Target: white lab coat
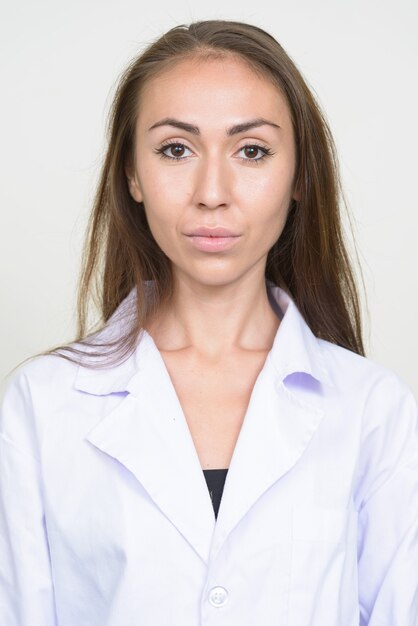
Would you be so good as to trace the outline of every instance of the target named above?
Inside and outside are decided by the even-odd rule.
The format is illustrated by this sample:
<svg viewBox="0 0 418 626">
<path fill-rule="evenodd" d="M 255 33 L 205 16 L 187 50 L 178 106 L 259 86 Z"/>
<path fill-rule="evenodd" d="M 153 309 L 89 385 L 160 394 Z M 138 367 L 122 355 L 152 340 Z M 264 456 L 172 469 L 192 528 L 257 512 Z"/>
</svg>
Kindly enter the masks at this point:
<svg viewBox="0 0 418 626">
<path fill-rule="evenodd" d="M 360 626 L 418 626 L 418 408 L 410 390 L 394 374 L 367 359 L 315 337 L 288 296 L 270 283 L 269 289 L 283 317 L 272 348 L 257 379 L 229 469 L 217 521 L 187 423 L 162 357 L 149 334 L 145 334 L 133 356 L 118 368 L 92 371 L 53 356 L 40 357 L 22 367 L 7 388 L 0 420 L 0 626 Z M 122 324 L 116 313 L 108 329 Z"/>
</svg>

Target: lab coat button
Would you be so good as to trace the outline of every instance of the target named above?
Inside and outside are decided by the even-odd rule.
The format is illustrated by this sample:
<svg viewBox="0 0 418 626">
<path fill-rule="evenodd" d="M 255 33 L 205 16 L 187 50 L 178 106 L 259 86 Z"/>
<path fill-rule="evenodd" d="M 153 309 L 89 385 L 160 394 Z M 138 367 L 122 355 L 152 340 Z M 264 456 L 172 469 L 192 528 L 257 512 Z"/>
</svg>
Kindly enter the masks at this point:
<svg viewBox="0 0 418 626">
<path fill-rule="evenodd" d="M 218 607 L 225 605 L 227 601 L 228 593 L 226 589 L 220 586 L 218 586 L 211 589 L 209 593 L 209 601 L 213 606 Z"/>
</svg>

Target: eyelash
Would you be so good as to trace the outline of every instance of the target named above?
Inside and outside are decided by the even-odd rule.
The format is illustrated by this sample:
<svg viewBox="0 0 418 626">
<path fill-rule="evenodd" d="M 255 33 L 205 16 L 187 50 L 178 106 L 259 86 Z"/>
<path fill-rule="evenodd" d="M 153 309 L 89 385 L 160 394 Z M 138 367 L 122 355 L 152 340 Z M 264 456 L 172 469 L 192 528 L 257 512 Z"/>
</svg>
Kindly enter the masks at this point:
<svg viewBox="0 0 418 626">
<path fill-rule="evenodd" d="M 263 156 L 256 159 L 252 159 L 240 157 L 240 159 L 246 162 L 254 163 L 257 165 L 267 157 L 271 156 L 275 154 L 271 149 L 266 146 L 259 144 L 251 143 L 253 144 L 246 144 L 241 147 L 240 151 L 246 148 L 257 148 L 263 152 Z M 180 157 L 170 156 L 163 153 L 167 148 L 175 146 L 180 146 L 189 149 L 186 145 L 180 142 L 168 142 L 163 144 L 158 148 L 153 151 L 158 154 L 161 158 L 176 161 L 186 160 L 189 157 Z"/>
</svg>

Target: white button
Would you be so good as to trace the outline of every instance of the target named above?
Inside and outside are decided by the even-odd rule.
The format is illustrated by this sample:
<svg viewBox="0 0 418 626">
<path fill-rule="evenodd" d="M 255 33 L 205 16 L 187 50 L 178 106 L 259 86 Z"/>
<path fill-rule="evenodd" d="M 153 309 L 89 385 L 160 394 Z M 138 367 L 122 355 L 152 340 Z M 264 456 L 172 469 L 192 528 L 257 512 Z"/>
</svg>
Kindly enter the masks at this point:
<svg viewBox="0 0 418 626">
<path fill-rule="evenodd" d="M 218 586 L 211 589 L 209 593 L 209 601 L 212 605 L 216 607 L 220 607 L 226 604 L 228 596 L 228 593 L 226 589 L 220 586 Z"/>
</svg>

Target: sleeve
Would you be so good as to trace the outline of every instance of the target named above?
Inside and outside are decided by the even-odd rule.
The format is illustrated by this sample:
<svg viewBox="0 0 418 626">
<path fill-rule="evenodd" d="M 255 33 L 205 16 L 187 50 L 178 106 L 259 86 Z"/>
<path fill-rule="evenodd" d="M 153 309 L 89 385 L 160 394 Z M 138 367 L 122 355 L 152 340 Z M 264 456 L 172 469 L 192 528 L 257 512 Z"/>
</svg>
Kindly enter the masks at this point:
<svg viewBox="0 0 418 626">
<path fill-rule="evenodd" d="M 34 432 L 32 405 L 28 385 L 24 374 L 19 373 L 7 387 L 0 412 L 0 624 L 6 626 L 57 626 L 48 543 L 42 499 L 40 464 L 37 454 Z"/>
<path fill-rule="evenodd" d="M 418 427 L 417 404 L 410 390 L 402 384 L 401 388 L 389 383 L 384 393 L 380 393 L 379 405 L 374 407 L 374 412 L 378 417 L 378 425 L 374 422 L 368 431 L 366 445 L 369 449 L 364 469 L 368 477 L 359 512 L 358 557 L 358 569 L 360 616 L 360 626 L 418 626 Z"/>
</svg>

